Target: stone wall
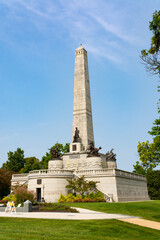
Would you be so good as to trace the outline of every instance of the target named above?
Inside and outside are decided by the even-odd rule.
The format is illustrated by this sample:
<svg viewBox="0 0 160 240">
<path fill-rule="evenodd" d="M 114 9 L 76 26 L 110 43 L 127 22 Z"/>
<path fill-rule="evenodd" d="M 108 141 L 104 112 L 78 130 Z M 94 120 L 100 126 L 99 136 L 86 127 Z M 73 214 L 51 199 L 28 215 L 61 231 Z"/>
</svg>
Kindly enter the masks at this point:
<svg viewBox="0 0 160 240">
<path fill-rule="evenodd" d="M 72 153 L 64 154 L 63 157 L 63 167 L 64 169 L 75 170 L 95 169 L 102 169 L 107 167 L 107 162 L 105 157 L 101 155 L 102 156 L 96 157 L 87 157 L 89 153 L 83 152 L 80 153 Z"/>
<path fill-rule="evenodd" d="M 100 182 L 97 184 L 98 189 L 107 195 L 113 195 L 113 201 L 117 202 L 136 201 L 150 200 L 148 194 L 147 185 L 145 176 L 117 169 L 104 169 L 102 170 L 92 170 L 76 171 L 77 175 L 81 176 L 84 175 L 87 180 L 91 180 L 98 181 Z"/>
<path fill-rule="evenodd" d="M 69 179 L 73 177 L 73 175 L 72 171 L 62 170 L 39 170 L 35 171 L 31 171 L 28 177 L 28 190 L 38 191 L 37 190 L 38 188 L 41 189 L 41 198 L 43 198 L 45 202 L 58 202 L 58 200 L 61 194 L 66 195 L 67 193 L 67 191 L 65 187 L 67 184 L 68 183 L 66 179 Z"/>
<path fill-rule="evenodd" d="M 12 175 L 11 184 L 11 189 L 15 186 L 29 185 L 28 184 L 28 175 L 30 174 L 14 174 Z"/>
<path fill-rule="evenodd" d="M 75 171 L 75 176 L 85 176 L 86 180 L 91 180 L 98 181 L 97 188 L 105 194 L 113 196 L 113 201 L 117 202 L 149 200 L 146 180 L 145 176 L 117 169 L 109 169 L 87 169 Z M 12 183 L 14 186 L 14 179 L 19 182 L 22 182 L 24 181 L 24 177 L 27 177 L 28 185 L 29 190 L 37 191 L 37 189 L 41 189 L 41 197 L 47 202 L 57 202 L 60 194 L 66 195 L 67 191 L 65 187 L 68 183 L 66 179 L 69 179 L 74 177 L 73 171 L 67 170 L 35 170 L 37 171 L 32 171 L 26 176 L 22 176 L 22 181 L 21 180 L 21 174 L 14 175 L 12 179 Z"/>
</svg>

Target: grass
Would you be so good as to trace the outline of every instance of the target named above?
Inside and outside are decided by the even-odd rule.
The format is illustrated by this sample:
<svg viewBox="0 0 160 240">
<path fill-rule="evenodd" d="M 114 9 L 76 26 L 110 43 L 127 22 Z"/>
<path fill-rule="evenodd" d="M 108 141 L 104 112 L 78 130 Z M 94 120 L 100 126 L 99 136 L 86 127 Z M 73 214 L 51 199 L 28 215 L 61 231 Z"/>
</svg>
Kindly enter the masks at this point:
<svg viewBox="0 0 160 240">
<path fill-rule="evenodd" d="M 102 202 L 98 203 L 64 203 L 69 206 L 76 207 L 84 208 L 97 211 L 108 213 L 118 213 L 127 215 L 138 216 L 147 219 L 160 222 L 160 201 L 157 200 L 153 201 L 137 202 L 117 203 L 106 203 Z"/>
<path fill-rule="evenodd" d="M 155 240 L 160 239 L 160 231 L 142 227 L 126 223 L 116 220 L 82 220 L 84 221 L 76 220 L 58 220 L 36 219 L 32 219 L 10 218 L 4 218 L 0 217 L 0 240 L 62 240 L 97 240 L 135 240 Z"/>
</svg>

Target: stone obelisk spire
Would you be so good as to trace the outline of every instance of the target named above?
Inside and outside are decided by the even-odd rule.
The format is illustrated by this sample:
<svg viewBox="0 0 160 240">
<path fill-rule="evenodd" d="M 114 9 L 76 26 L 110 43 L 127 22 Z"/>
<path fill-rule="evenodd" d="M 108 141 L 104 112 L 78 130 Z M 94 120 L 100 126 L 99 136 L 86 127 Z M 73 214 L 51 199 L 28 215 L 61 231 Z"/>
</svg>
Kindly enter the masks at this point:
<svg viewBox="0 0 160 240">
<path fill-rule="evenodd" d="M 75 64 L 74 85 L 74 95 L 73 112 L 73 116 L 72 137 L 72 141 L 75 135 L 75 131 L 76 127 L 79 131 L 79 133 L 80 141 L 82 145 L 82 150 L 86 150 L 86 149 L 90 143 L 90 142 L 94 142 L 93 126 L 92 119 L 92 113 L 91 104 L 90 91 L 89 78 L 88 67 L 87 52 L 83 47 L 82 45 L 76 49 L 75 52 Z"/>
</svg>

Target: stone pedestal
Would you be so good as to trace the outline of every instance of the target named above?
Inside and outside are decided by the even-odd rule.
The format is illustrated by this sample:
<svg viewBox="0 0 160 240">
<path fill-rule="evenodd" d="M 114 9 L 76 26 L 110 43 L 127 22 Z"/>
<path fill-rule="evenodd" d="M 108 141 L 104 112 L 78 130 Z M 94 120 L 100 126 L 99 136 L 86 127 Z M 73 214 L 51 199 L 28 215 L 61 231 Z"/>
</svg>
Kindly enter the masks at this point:
<svg viewBox="0 0 160 240">
<path fill-rule="evenodd" d="M 100 157 L 88 157 L 86 160 L 87 164 L 86 168 L 89 169 L 102 169 L 102 158 Z"/>
<path fill-rule="evenodd" d="M 82 144 L 78 142 L 74 143 L 71 143 L 70 146 L 70 153 L 77 153 L 82 151 Z"/>
<path fill-rule="evenodd" d="M 48 163 L 48 169 L 51 170 L 56 170 L 64 168 L 63 167 L 63 161 L 60 159 L 53 159 L 55 160 L 50 160 Z"/>
<path fill-rule="evenodd" d="M 24 203 L 23 211 L 26 212 L 32 212 L 32 202 L 31 202 L 28 200 L 27 199 Z"/>
<path fill-rule="evenodd" d="M 117 169 L 117 165 L 116 161 L 107 161 L 107 168 L 113 169 Z"/>
</svg>

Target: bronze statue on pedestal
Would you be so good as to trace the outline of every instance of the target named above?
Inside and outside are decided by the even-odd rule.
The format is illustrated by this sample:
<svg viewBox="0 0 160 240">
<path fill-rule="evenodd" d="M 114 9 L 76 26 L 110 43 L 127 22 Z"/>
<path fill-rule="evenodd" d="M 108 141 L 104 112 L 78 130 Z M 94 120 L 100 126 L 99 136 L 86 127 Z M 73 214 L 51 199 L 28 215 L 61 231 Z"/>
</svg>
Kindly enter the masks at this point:
<svg viewBox="0 0 160 240">
<path fill-rule="evenodd" d="M 92 157 L 96 156 L 96 157 L 101 155 L 98 153 L 100 149 L 103 149 L 101 147 L 97 148 L 94 147 L 94 143 L 92 141 L 87 149 L 88 151 L 89 149 L 89 153 L 87 157 Z"/>
<path fill-rule="evenodd" d="M 114 149 L 112 148 L 111 150 L 107 152 L 105 156 L 106 156 L 107 161 L 116 161 L 116 154 L 114 153 L 113 152 Z"/>
<path fill-rule="evenodd" d="M 76 126 L 75 133 L 75 134 L 73 138 L 73 143 L 80 142 L 79 131 L 77 127 Z"/>
<path fill-rule="evenodd" d="M 60 159 L 60 154 L 58 149 L 58 145 L 57 143 L 56 147 L 57 148 L 53 147 L 50 149 L 49 149 L 51 153 L 52 157 L 52 159 Z"/>
</svg>

